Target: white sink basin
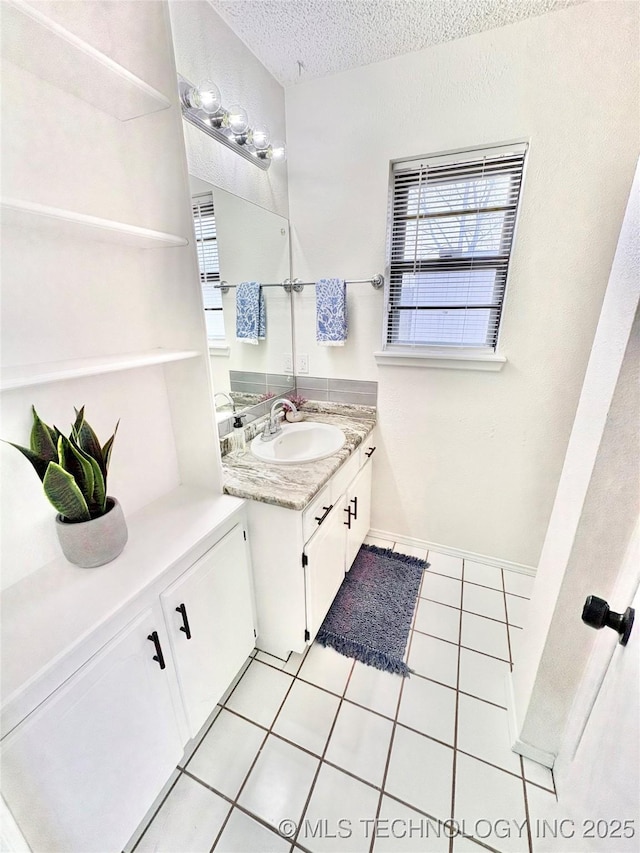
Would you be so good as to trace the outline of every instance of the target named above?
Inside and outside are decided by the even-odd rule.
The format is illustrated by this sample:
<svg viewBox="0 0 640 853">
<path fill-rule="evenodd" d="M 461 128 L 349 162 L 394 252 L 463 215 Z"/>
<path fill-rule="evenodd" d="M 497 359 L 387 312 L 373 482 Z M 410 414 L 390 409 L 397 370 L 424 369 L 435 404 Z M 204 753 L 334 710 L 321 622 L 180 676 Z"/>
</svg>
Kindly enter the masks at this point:
<svg viewBox="0 0 640 853">
<path fill-rule="evenodd" d="M 346 438 L 342 430 L 335 426 L 321 423 L 307 422 L 282 424 L 282 431 L 276 438 L 269 441 L 263 441 L 261 435 L 256 436 L 252 441 L 250 447 L 254 456 L 264 461 L 276 464 L 290 465 L 316 461 L 327 457 L 335 453 L 344 446 Z"/>
</svg>

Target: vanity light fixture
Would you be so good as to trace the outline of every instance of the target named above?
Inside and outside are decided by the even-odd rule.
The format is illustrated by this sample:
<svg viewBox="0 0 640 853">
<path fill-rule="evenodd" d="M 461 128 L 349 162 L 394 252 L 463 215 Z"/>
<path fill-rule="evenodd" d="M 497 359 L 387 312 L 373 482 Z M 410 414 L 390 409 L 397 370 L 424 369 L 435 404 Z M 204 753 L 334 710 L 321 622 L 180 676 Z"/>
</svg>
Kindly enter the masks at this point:
<svg viewBox="0 0 640 853">
<path fill-rule="evenodd" d="M 246 110 L 240 104 L 232 104 L 227 108 L 223 107 L 220 91 L 212 80 L 204 80 L 196 86 L 181 75 L 178 75 L 182 114 L 184 119 L 210 136 L 232 149 L 264 170 L 268 169 L 273 161 L 282 161 L 286 159 L 285 143 L 271 140 L 269 129 L 264 124 L 251 128 Z"/>
</svg>

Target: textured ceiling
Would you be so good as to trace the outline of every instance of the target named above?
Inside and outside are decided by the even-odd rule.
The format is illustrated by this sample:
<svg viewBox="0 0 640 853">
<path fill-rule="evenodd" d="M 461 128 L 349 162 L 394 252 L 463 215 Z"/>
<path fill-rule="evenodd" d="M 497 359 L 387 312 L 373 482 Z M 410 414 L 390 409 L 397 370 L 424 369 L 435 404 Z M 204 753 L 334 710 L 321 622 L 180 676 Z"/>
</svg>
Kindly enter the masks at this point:
<svg viewBox="0 0 640 853">
<path fill-rule="evenodd" d="M 270 72 L 285 86 L 389 58 L 570 6 L 584 0 L 208 0 L 211 4 Z"/>
</svg>

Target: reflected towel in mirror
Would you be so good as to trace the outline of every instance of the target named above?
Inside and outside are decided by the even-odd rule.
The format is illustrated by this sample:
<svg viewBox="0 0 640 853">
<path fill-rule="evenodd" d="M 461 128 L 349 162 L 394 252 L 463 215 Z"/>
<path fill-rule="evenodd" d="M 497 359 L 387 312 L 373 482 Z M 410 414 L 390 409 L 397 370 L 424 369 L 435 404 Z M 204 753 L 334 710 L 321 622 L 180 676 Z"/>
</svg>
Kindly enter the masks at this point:
<svg viewBox="0 0 640 853">
<path fill-rule="evenodd" d="M 236 289 L 236 337 L 239 341 L 255 345 L 266 338 L 266 307 L 263 289 L 259 282 L 241 282 Z"/>
<path fill-rule="evenodd" d="M 318 344 L 326 346 L 343 346 L 346 340 L 348 330 L 347 319 L 347 298 L 345 281 L 341 279 L 321 279 L 316 284 L 316 327 Z"/>
</svg>

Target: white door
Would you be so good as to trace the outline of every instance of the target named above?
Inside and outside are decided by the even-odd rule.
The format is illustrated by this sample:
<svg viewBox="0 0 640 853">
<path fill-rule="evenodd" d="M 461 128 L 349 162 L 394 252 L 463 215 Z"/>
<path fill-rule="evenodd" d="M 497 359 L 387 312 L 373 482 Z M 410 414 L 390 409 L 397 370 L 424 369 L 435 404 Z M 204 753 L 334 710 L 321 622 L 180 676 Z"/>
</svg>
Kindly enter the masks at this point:
<svg viewBox="0 0 640 853">
<path fill-rule="evenodd" d="M 180 689 L 192 736 L 196 735 L 254 647 L 255 642 L 252 593 L 243 528 L 237 525 L 160 596 L 175 661 Z"/>
<path fill-rule="evenodd" d="M 349 571 L 362 544 L 370 528 L 372 464 L 367 462 L 347 490 L 347 507 L 351 510 L 348 527 L 345 570 Z"/>
<path fill-rule="evenodd" d="M 572 821 L 580 840 L 582 851 L 595 853 L 637 851 L 640 832 L 640 669 L 640 555 L 639 532 L 636 528 L 615 590 L 609 603 L 616 612 L 624 612 L 629 605 L 635 609 L 635 623 L 626 646 L 620 644 L 616 633 L 607 627 L 601 629 L 571 712 L 571 722 L 555 767 L 560 813 Z"/>
<path fill-rule="evenodd" d="M 344 566 L 345 554 L 345 501 L 343 496 L 332 508 L 318 530 L 305 546 L 304 552 L 305 566 L 305 579 L 307 640 L 313 641 L 345 576 Z"/>
<path fill-rule="evenodd" d="M 2 741 L 2 795 L 34 853 L 121 850 L 156 797 L 182 755 L 183 747 L 173 706 L 170 680 L 175 678 L 159 606 L 145 611 L 9 734 Z M 158 634 L 159 650 L 148 638 L 154 631 Z M 164 670 L 154 658 L 164 655 Z"/>
</svg>

